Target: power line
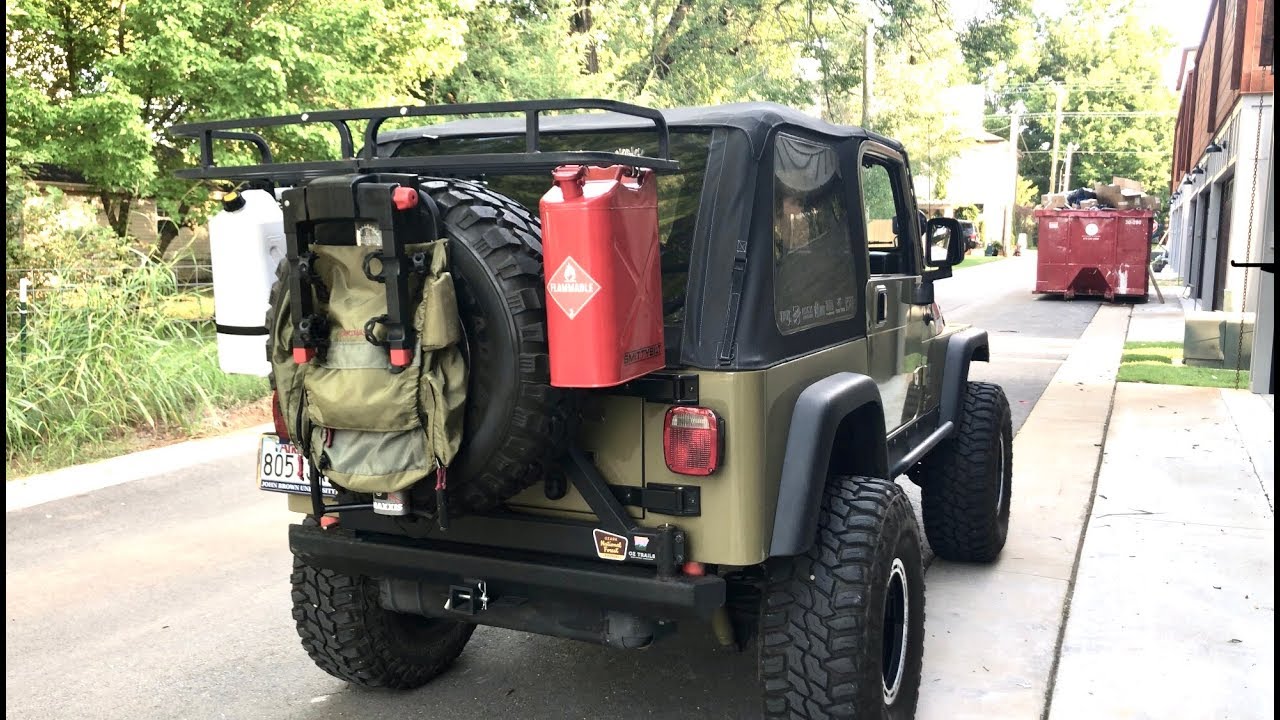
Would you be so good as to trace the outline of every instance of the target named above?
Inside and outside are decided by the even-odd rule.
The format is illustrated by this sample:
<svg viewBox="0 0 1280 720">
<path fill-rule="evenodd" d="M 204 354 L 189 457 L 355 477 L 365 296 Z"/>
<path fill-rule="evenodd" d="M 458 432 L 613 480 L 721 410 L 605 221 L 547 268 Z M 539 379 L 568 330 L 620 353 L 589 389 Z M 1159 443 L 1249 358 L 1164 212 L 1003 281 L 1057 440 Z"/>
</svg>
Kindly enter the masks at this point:
<svg viewBox="0 0 1280 720">
<path fill-rule="evenodd" d="M 1065 117 L 1172 117 L 1177 115 L 1177 111 L 1065 111 L 1060 114 Z M 1055 117 L 1055 112 L 1032 112 L 1030 113 L 1021 113 L 1020 116 L 1024 118 L 1033 117 Z M 1008 117 L 1008 113 L 989 113 L 983 116 L 989 118 Z"/>
<path fill-rule="evenodd" d="M 1165 87 L 1164 82 L 1154 82 L 1147 83 L 1099 83 L 1095 84 L 1083 83 L 1063 83 L 1059 85 L 1068 90 L 1142 89 Z M 1039 90 L 1054 90 L 1054 85 L 1048 84 L 1025 83 L 1027 84 L 1013 84 L 996 89 L 991 92 L 1013 94 Z"/>
<path fill-rule="evenodd" d="M 1167 154 L 1171 152 L 1170 150 L 1075 150 L 1073 154 Z M 1049 150 L 1024 150 L 1023 153 L 1047 153 L 1052 152 Z"/>
</svg>

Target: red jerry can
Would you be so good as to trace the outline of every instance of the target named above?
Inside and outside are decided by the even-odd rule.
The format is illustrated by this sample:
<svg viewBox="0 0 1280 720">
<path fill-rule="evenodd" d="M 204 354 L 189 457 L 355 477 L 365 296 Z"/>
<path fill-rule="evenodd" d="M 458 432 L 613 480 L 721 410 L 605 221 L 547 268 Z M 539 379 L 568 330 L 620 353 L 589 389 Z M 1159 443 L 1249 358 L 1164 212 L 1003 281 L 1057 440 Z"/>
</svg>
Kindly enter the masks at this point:
<svg viewBox="0 0 1280 720">
<path fill-rule="evenodd" d="M 1145 297 L 1147 293 L 1150 238 L 1154 214 L 1148 210 L 1095 210 L 1041 209 L 1034 212 L 1038 222 L 1038 249 L 1036 293 L 1063 293 L 1068 299 L 1078 295 L 1099 295 L 1109 300 L 1122 296 Z"/>
<path fill-rule="evenodd" d="M 651 170 L 626 168 L 622 166 L 600 167 L 565 165 L 553 171 L 553 186 L 540 200 L 546 285 L 551 385 L 561 387 L 614 387 L 665 366 L 656 179 Z"/>
</svg>

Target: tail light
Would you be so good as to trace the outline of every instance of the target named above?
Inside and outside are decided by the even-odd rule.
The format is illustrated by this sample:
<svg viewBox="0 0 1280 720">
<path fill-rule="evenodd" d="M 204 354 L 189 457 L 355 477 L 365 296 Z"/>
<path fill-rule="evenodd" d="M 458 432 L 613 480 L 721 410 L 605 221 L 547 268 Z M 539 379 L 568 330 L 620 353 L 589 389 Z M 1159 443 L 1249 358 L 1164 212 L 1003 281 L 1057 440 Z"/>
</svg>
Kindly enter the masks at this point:
<svg viewBox="0 0 1280 720">
<path fill-rule="evenodd" d="M 271 402 L 272 417 L 276 433 L 281 443 L 289 441 L 288 430 L 279 400 L 278 391 L 273 391 Z"/>
<path fill-rule="evenodd" d="M 721 459 L 723 440 L 723 422 L 712 410 L 698 407 L 673 407 L 666 413 L 663 435 L 664 458 L 669 469 L 673 472 L 686 475 L 703 476 L 709 475 L 717 469 Z"/>
</svg>

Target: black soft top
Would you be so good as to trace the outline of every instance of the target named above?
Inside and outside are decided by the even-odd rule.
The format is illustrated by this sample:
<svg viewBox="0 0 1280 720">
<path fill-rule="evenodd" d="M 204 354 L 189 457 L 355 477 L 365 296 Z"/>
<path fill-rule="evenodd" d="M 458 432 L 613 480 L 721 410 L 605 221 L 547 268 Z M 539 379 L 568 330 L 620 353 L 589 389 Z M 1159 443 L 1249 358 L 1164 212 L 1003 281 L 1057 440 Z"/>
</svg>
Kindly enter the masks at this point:
<svg viewBox="0 0 1280 720">
<path fill-rule="evenodd" d="M 673 130 L 697 130 L 721 127 L 736 128 L 746 133 L 757 156 L 762 151 L 767 135 L 780 126 L 797 127 L 819 134 L 837 138 L 871 138 L 901 151 L 899 142 L 856 127 L 833 124 L 779 104 L 764 102 L 743 102 L 716 106 L 663 109 L 659 111 Z M 424 138 L 453 138 L 522 135 L 525 131 L 525 119 L 514 117 L 500 117 L 455 120 L 434 125 L 382 132 L 378 135 L 379 145 L 396 144 Z M 644 131 L 653 129 L 653 123 L 643 118 L 611 112 L 598 112 L 551 116 L 541 118 L 541 130 L 545 133 L 567 133 L 613 131 Z"/>
</svg>

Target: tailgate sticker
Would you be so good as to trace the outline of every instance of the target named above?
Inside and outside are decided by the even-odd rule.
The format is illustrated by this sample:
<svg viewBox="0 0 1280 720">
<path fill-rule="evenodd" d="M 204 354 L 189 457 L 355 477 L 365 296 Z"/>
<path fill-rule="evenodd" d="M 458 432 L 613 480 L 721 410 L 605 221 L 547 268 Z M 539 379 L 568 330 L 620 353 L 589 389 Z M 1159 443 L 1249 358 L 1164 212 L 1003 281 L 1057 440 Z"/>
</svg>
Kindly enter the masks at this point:
<svg viewBox="0 0 1280 720">
<path fill-rule="evenodd" d="M 627 556 L 628 541 L 626 537 L 614 534 L 601 529 L 594 529 L 593 533 L 597 555 L 602 559 L 620 561 L 624 561 Z"/>
</svg>

